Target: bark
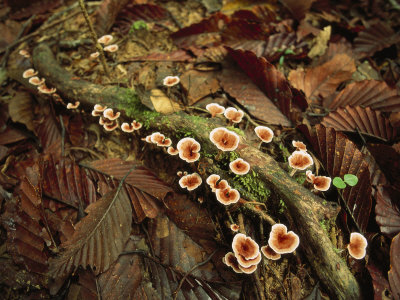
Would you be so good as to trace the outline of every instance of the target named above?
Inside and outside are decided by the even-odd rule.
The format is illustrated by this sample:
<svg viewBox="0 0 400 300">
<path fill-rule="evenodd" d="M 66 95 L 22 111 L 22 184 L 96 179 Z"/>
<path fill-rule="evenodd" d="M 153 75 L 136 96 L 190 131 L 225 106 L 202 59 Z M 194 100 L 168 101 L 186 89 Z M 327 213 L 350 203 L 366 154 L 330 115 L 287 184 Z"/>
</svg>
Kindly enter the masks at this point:
<svg viewBox="0 0 400 300">
<path fill-rule="evenodd" d="M 345 263 L 334 250 L 333 246 L 327 234 L 320 225 L 319 221 L 324 217 L 335 217 L 332 207 L 322 204 L 322 199 L 318 197 L 300 185 L 284 171 L 273 158 L 248 145 L 242 140 L 236 152 L 245 160 L 249 162 L 256 174 L 257 178 L 261 180 L 284 200 L 291 218 L 296 226 L 293 230 L 299 234 L 301 247 L 319 278 L 335 299 L 360 299 L 360 290 L 357 282 Z M 122 103 L 127 103 L 128 90 L 123 88 L 106 87 L 77 79 L 60 67 L 47 45 L 42 44 L 36 47 L 33 54 L 34 67 L 39 71 L 40 76 L 46 77 L 46 84 L 56 87 L 58 92 L 64 100 L 78 101 L 92 108 L 95 103 L 117 108 Z M 148 127 L 154 131 L 159 131 L 171 134 L 188 132 L 201 143 L 203 151 L 212 154 L 207 158 L 202 158 L 201 165 L 208 174 L 218 169 L 218 164 L 211 156 L 217 154 L 216 147 L 212 145 L 208 137 L 209 132 L 214 128 L 219 125 L 217 121 L 181 113 L 164 116 L 153 114 L 151 120 L 147 120 Z M 24 68 L 18 67 L 8 69 L 10 76 L 24 84 L 29 85 L 26 80 L 20 78 Z M 131 104 L 138 106 L 133 102 L 139 100 L 130 98 Z M 135 117 L 139 118 L 140 111 L 137 109 Z"/>
</svg>

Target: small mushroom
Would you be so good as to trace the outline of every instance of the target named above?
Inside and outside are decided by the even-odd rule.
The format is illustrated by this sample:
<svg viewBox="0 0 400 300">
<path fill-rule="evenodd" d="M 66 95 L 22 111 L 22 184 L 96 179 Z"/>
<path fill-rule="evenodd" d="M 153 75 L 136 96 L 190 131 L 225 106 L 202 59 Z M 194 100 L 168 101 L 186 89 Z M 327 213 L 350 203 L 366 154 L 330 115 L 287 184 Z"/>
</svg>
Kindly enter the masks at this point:
<svg viewBox="0 0 400 300">
<path fill-rule="evenodd" d="M 146 136 L 147 137 L 140 139 L 148 143 L 152 143 L 151 140 L 151 135 L 150 135 Z"/>
<path fill-rule="evenodd" d="M 111 35 L 105 35 L 101 36 L 98 40 L 97 39 L 98 43 L 102 44 L 107 45 L 113 40 L 113 36 Z"/>
<path fill-rule="evenodd" d="M 313 183 L 314 179 L 315 179 L 315 175 L 313 174 L 311 170 L 307 170 L 306 173 L 306 179 L 308 182 Z"/>
<path fill-rule="evenodd" d="M 210 133 L 209 137 L 213 144 L 219 149 L 223 151 L 233 151 L 238 147 L 240 139 L 238 135 L 234 132 L 230 131 L 227 129 L 223 127 L 219 127 L 214 129 L 210 132 Z"/>
<path fill-rule="evenodd" d="M 362 259 L 365 257 L 366 253 L 366 248 L 368 244 L 367 240 L 364 236 L 359 233 L 355 232 L 352 232 L 350 236 L 350 242 L 347 246 L 349 253 L 353 258 L 358 259 Z"/>
<path fill-rule="evenodd" d="M 292 144 L 294 148 L 295 146 L 296 150 L 301 151 L 307 151 L 306 145 L 303 142 L 299 141 L 294 141 L 293 139 Z"/>
<path fill-rule="evenodd" d="M 36 71 L 32 68 L 31 68 L 29 69 L 28 69 L 24 71 L 22 76 L 24 77 L 22 78 L 29 78 L 37 75 L 39 73 Z"/>
<path fill-rule="evenodd" d="M 271 142 L 274 136 L 274 132 L 268 127 L 264 126 L 256 126 L 254 130 L 256 134 L 262 141 L 262 142 L 269 143 Z"/>
<path fill-rule="evenodd" d="M 68 103 L 66 107 L 68 108 L 66 109 L 75 109 L 79 107 L 80 103 L 81 102 L 77 101 L 73 104 L 74 103 Z"/>
<path fill-rule="evenodd" d="M 173 156 L 176 155 L 180 154 L 178 153 L 180 152 L 176 149 L 170 146 L 167 148 L 167 153 Z"/>
<path fill-rule="evenodd" d="M 261 251 L 266 258 L 273 260 L 279 260 L 281 258 L 281 254 L 276 253 L 269 245 L 266 245 L 261 247 Z"/>
<path fill-rule="evenodd" d="M 118 129 L 118 123 L 115 121 L 110 122 L 112 123 L 105 123 L 103 126 L 103 128 L 107 131 L 112 131 L 116 129 L 117 127 Z"/>
<path fill-rule="evenodd" d="M 133 120 L 132 123 L 131 123 L 134 128 L 134 130 L 140 130 L 138 129 L 142 128 L 142 124 L 141 123 L 136 121 L 137 120 Z"/>
<path fill-rule="evenodd" d="M 29 52 L 27 50 L 23 49 L 22 48 L 19 52 L 20 55 L 26 58 L 29 58 L 30 56 Z"/>
<path fill-rule="evenodd" d="M 119 51 L 118 50 L 119 48 L 117 44 L 114 44 L 104 47 L 104 51 L 112 53 L 113 52 Z"/>
<path fill-rule="evenodd" d="M 182 177 L 183 176 L 183 172 L 182 171 L 178 171 L 177 174 L 178 177 Z"/>
<path fill-rule="evenodd" d="M 121 130 L 124 132 L 130 133 L 134 131 L 134 127 L 132 126 L 133 125 L 126 122 L 125 122 L 121 124 Z"/>
<path fill-rule="evenodd" d="M 99 104 L 95 104 L 94 106 L 94 110 L 100 112 L 104 112 L 107 108 L 107 106 L 103 106 Z"/>
<path fill-rule="evenodd" d="M 195 173 L 194 173 L 183 176 L 179 181 L 179 184 L 181 188 L 187 188 L 188 191 L 194 190 L 195 189 L 201 185 L 202 181 L 202 180 L 199 174 Z"/>
<path fill-rule="evenodd" d="M 56 92 L 56 88 L 48 88 L 45 84 L 41 84 L 43 85 L 38 86 L 38 91 L 41 93 L 48 94 L 52 94 Z"/>
<path fill-rule="evenodd" d="M 153 134 L 152 132 L 151 138 L 151 142 L 155 144 L 157 144 L 161 142 L 165 139 L 165 135 L 164 135 L 159 132 L 154 132 Z"/>
<path fill-rule="evenodd" d="M 240 228 L 239 225 L 238 225 L 234 223 L 235 224 L 231 224 L 230 227 L 230 229 L 234 232 L 238 232 Z"/>
<path fill-rule="evenodd" d="M 164 86 L 171 87 L 177 85 L 180 81 L 180 80 L 178 76 L 168 76 L 164 78 L 163 83 Z"/>
<path fill-rule="evenodd" d="M 229 166 L 231 170 L 234 174 L 240 175 L 244 175 L 248 173 L 250 169 L 250 164 L 242 159 L 241 158 L 237 158 L 237 159 L 231 162 L 230 162 Z"/>
<path fill-rule="evenodd" d="M 179 157 L 189 163 L 197 161 L 200 157 L 200 153 L 199 152 L 201 148 L 200 144 L 194 139 L 192 138 L 187 137 L 180 140 L 177 145 L 177 149 L 179 152 Z"/>
<path fill-rule="evenodd" d="M 240 123 L 244 115 L 244 112 L 241 110 L 237 110 L 237 109 L 233 107 L 229 107 L 225 109 L 224 116 L 230 121 L 234 123 Z"/>
<path fill-rule="evenodd" d="M 239 268 L 242 272 L 246 274 L 250 274 L 255 273 L 253 272 L 257 269 L 257 265 L 253 265 L 247 268 L 244 267 L 239 264 Z"/>
<path fill-rule="evenodd" d="M 108 119 L 109 118 L 106 118 L 102 116 L 99 118 L 99 124 L 103 126 L 103 125 L 107 124 L 109 125 L 113 124 L 113 121 Z"/>
<path fill-rule="evenodd" d="M 44 78 L 40 79 L 38 78 L 40 77 L 34 76 L 30 78 L 29 79 L 29 83 L 33 85 L 39 86 L 44 84 L 45 80 Z"/>
<path fill-rule="evenodd" d="M 311 156 L 307 153 L 303 151 L 295 151 L 288 157 L 289 166 L 296 170 L 304 170 L 313 165 L 313 160 Z"/>
<path fill-rule="evenodd" d="M 237 273 L 242 273 L 241 269 L 239 268 L 239 264 L 233 252 L 228 252 L 223 258 L 223 263 L 230 267 Z"/>
<path fill-rule="evenodd" d="M 99 57 L 100 53 L 96 51 L 97 52 L 91 53 L 89 58 L 92 59 L 97 59 L 95 58 Z"/>
<path fill-rule="evenodd" d="M 239 265 L 244 266 L 242 267 L 249 268 L 250 266 L 257 265 L 261 260 L 261 255 L 259 250 L 259 246 L 252 238 L 238 232 L 235 236 L 232 242 L 232 248 L 236 258 L 237 258 Z"/>
<path fill-rule="evenodd" d="M 210 113 L 212 118 L 219 114 L 223 114 L 225 110 L 226 109 L 222 106 L 216 103 L 211 103 L 207 105 L 206 108 Z"/>
<path fill-rule="evenodd" d="M 299 239 L 298 235 L 293 232 L 294 231 L 287 232 L 287 227 L 283 224 L 274 224 L 271 230 L 268 242 L 268 244 L 275 252 L 279 254 L 292 253 L 298 247 L 299 243 Z"/>
<path fill-rule="evenodd" d="M 229 187 L 225 188 L 227 189 L 216 189 L 216 197 L 219 202 L 225 205 L 228 205 L 233 204 L 238 202 L 240 198 L 240 193 L 235 189 L 233 189 Z"/>
<path fill-rule="evenodd" d="M 315 176 L 313 182 L 312 182 L 314 186 L 315 189 L 321 191 L 327 191 L 330 187 L 331 183 L 331 179 L 330 177 L 322 176 Z"/>
<path fill-rule="evenodd" d="M 163 140 L 157 143 L 157 146 L 164 147 L 168 147 L 172 144 L 172 140 L 169 138 L 164 138 Z"/>
<path fill-rule="evenodd" d="M 220 180 L 220 176 L 216 174 L 212 174 L 207 178 L 206 182 L 211 188 L 214 193 L 217 189 L 221 189 L 224 190 L 228 188 L 229 186 L 228 182 L 225 180 Z"/>
<path fill-rule="evenodd" d="M 112 108 L 108 108 L 103 111 L 103 116 L 108 119 L 113 121 L 114 120 L 118 119 L 120 115 L 120 112 L 118 112 L 114 113 Z"/>
</svg>

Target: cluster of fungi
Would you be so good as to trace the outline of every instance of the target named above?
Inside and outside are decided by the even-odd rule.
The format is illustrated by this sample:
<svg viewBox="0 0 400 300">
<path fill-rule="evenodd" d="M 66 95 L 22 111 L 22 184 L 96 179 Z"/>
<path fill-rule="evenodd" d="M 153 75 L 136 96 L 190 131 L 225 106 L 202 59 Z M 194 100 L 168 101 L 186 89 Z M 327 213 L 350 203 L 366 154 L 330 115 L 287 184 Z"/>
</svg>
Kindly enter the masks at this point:
<svg viewBox="0 0 400 300">
<path fill-rule="evenodd" d="M 117 44 L 110 44 L 113 40 L 113 36 L 111 35 L 104 35 L 97 40 L 98 43 L 104 46 L 103 49 L 106 52 L 112 53 L 118 51 L 119 48 Z M 101 54 L 97 51 L 95 52 L 90 54 L 90 59 L 95 59 L 99 57 L 100 55 Z"/>
</svg>

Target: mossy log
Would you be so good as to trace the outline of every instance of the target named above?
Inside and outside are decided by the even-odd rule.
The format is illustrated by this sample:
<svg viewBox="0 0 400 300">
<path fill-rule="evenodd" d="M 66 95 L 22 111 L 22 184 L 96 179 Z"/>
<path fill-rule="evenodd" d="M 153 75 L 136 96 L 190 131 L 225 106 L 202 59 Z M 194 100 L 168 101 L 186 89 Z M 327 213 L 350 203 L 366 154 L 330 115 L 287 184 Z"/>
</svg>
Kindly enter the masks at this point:
<svg viewBox="0 0 400 300">
<path fill-rule="evenodd" d="M 258 179 L 275 193 L 279 194 L 287 207 L 291 218 L 296 226 L 293 230 L 299 234 L 301 240 L 300 245 L 320 280 L 335 299 L 360 299 L 359 285 L 345 263 L 334 250 L 333 246 L 327 234 L 320 225 L 320 221 L 323 217 L 332 213 L 332 207 L 323 204 L 323 200 L 300 185 L 284 171 L 274 159 L 248 144 L 242 139 L 236 152 L 240 157 L 249 162 Z M 202 144 L 202 153 L 207 153 L 207 157 L 202 156 L 202 168 L 206 168 L 206 174 L 218 170 L 218 164 L 213 156 L 218 154 L 216 147 L 212 145 L 208 137 L 209 132 L 214 128 L 221 125 L 217 121 L 195 116 L 191 116 L 182 112 L 169 115 L 162 115 L 152 112 L 146 112 L 132 90 L 118 87 L 110 87 L 94 84 L 77 78 L 63 69 L 55 59 L 49 47 L 42 43 L 34 49 L 33 56 L 34 68 L 39 71 L 40 76 L 46 78 L 46 84 L 51 87 L 56 87 L 58 92 L 65 101 L 80 101 L 84 106 L 92 108 L 94 104 L 100 104 L 120 109 L 124 109 L 128 116 L 144 121 L 146 126 L 150 130 L 163 132 L 179 138 L 189 134 Z M 9 65 L 8 70 L 9 75 L 31 89 L 27 81 L 20 76 L 26 66 Z"/>
</svg>

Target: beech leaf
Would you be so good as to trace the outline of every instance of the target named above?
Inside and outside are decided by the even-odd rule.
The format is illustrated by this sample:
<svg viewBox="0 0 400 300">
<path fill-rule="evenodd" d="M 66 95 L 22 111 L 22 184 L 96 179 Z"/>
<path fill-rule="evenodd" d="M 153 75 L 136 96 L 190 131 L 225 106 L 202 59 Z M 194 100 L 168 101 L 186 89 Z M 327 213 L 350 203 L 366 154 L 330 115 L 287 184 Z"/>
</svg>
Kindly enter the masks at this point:
<svg viewBox="0 0 400 300">
<path fill-rule="evenodd" d="M 123 249 L 131 230 L 132 210 L 128 196 L 124 189 L 120 190 L 116 189 L 109 192 L 96 202 L 88 206 L 85 211 L 89 214 L 76 225 L 75 231 L 71 238 L 60 246 L 65 249 L 58 257 L 51 259 L 49 275 L 54 278 L 74 272 L 79 265 L 85 268 L 89 265 L 93 270 L 96 275 L 105 271 L 109 268 L 112 263 L 116 260 Z"/>
<path fill-rule="evenodd" d="M 388 273 L 388 277 L 392 293 L 394 299 L 400 299 L 400 233 L 394 238 L 393 238 L 390 250 L 390 264 L 391 268 L 389 272 Z"/>
</svg>

